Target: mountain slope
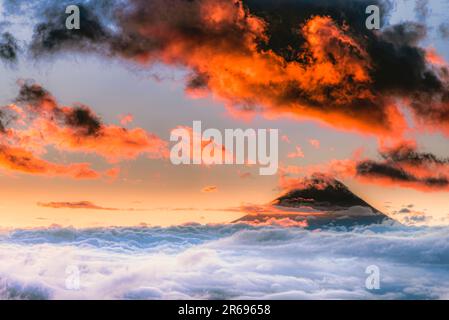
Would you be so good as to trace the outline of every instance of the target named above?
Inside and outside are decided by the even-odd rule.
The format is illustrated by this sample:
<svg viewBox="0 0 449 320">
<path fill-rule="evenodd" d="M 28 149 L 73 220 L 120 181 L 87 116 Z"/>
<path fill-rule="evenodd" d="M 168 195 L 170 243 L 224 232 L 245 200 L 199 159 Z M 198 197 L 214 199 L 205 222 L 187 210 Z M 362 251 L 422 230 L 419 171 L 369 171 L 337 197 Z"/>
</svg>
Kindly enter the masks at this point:
<svg viewBox="0 0 449 320">
<path fill-rule="evenodd" d="M 303 180 L 300 188 L 291 191 L 273 201 L 271 205 L 262 213 L 246 215 L 234 222 L 239 222 L 255 224 L 265 224 L 269 222 L 274 224 L 278 221 L 283 222 L 288 221 L 300 223 L 303 222 L 309 228 L 316 228 L 336 226 L 340 226 L 349 227 L 383 223 L 388 221 L 393 222 L 393 220 L 350 191 L 344 184 L 334 179 L 324 176 L 315 176 Z"/>
</svg>

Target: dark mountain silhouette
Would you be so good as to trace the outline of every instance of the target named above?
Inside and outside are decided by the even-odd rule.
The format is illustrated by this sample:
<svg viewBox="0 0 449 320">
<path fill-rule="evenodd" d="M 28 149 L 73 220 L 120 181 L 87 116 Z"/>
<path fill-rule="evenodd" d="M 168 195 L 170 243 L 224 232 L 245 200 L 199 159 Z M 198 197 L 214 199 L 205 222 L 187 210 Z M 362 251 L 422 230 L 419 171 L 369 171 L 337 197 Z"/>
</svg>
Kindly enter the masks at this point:
<svg viewBox="0 0 449 320">
<path fill-rule="evenodd" d="M 394 220 L 372 206 L 353 193 L 342 183 L 334 179 L 324 176 L 313 176 L 312 178 L 304 179 L 300 188 L 289 192 L 273 201 L 271 205 L 273 209 L 273 213 L 267 212 L 268 213 L 251 214 L 243 217 L 234 222 L 261 223 L 265 223 L 268 221 L 283 220 L 287 219 L 298 222 L 306 221 L 309 229 L 338 226 L 349 227 L 359 226 L 384 223 L 389 221 L 394 223 Z M 276 213 L 280 211 L 284 213 Z"/>
</svg>

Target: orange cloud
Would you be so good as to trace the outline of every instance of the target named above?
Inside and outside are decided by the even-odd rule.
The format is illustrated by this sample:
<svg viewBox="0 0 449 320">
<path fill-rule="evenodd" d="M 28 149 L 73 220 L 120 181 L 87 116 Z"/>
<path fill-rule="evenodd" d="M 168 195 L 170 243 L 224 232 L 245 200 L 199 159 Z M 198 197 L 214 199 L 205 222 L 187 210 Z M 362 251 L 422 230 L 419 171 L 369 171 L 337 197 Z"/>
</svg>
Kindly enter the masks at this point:
<svg viewBox="0 0 449 320">
<path fill-rule="evenodd" d="M 134 116 L 130 114 L 126 114 L 128 115 L 121 115 L 119 116 L 120 124 L 123 126 L 125 126 L 129 124 L 134 121 Z"/>
<path fill-rule="evenodd" d="M 84 6 L 90 20 L 97 28 L 86 33 L 69 34 L 57 20 L 51 17 L 36 27 L 31 47 L 32 52 L 37 56 L 67 50 L 90 50 L 108 57 L 120 57 L 146 66 L 157 63 L 186 67 L 191 73 L 187 78 L 187 92 L 194 96 L 201 96 L 208 92 L 224 102 L 231 114 L 242 118 L 260 111 L 267 117 L 288 116 L 298 119 L 313 119 L 336 128 L 385 137 L 401 138 L 409 126 L 399 106 L 404 105 L 414 116 L 417 123 L 426 130 L 435 129 L 449 134 L 449 104 L 447 100 L 449 85 L 447 66 L 431 51 L 419 46 L 426 35 L 426 27 L 411 21 L 389 26 L 379 31 L 368 30 L 360 20 L 360 12 L 366 7 L 364 1 L 282 1 L 274 5 L 268 1 L 220 0 L 174 1 L 156 0 L 151 1 L 129 0 L 111 8 L 111 18 L 106 25 L 96 14 L 96 5 L 89 3 Z M 374 0 L 387 14 L 389 9 L 384 1 Z"/>
<path fill-rule="evenodd" d="M 30 174 L 49 176 L 58 176 L 69 177 L 79 179 L 94 179 L 100 177 L 99 173 L 90 168 L 90 165 L 86 163 L 80 163 L 65 165 L 52 163 L 36 157 L 30 152 L 20 148 L 7 146 L 8 145 L 0 145 L 0 167 L 7 170 Z"/>
<path fill-rule="evenodd" d="M 63 127 L 53 122 L 46 120 L 34 122 L 34 128 L 20 133 L 22 139 L 28 139 L 28 137 L 43 137 L 42 143 L 48 145 L 52 145 L 59 150 L 69 152 L 76 152 L 96 154 L 103 157 L 112 162 L 115 162 L 126 159 L 135 159 L 140 155 L 144 155 L 154 159 L 161 158 L 159 159 L 168 158 L 168 150 L 167 143 L 154 134 L 149 133 L 145 130 L 141 128 L 127 129 L 112 125 L 103 125 L 95 135 L 89 135 L 80 137 L 75 130 L 69 127 Z"/>
<path fill-rule="evenodd" d="M 81 209 L 100 210 L 111 211 L 115 211 L 120 210 L 116 208 L 112 208 L 102 207 L 97 205 L 91 202 L 87 201 L 81 201 L 79 202 L 56 202 L 42 203 L 38 203 L 38 206 L 43 207 L 57 209 L 65 208 L 74 209 Z"/>
<path fill-rule="evenodd" d="M 320 164 L 300 167 L 298 166 L 287 166 L 280 169 L 279 182 L 280 187 L 285 190 L 295 189 L 301 186 L 302 176 L 310 176 L 318 172 L 322 173 L 326 175 L 342 179 L 347 178 L 353 178 L 365 183 L 375 184 L 385 186 L 391 186 L 409 188 L 426 192 L 432 192 L 445 191 L 449 190 L 449 158 L 440 158 L 432 154 L 418 151 L 415 141 L 404 141 L 392 146 L 381 146 L 379 150 L 380 160 L 373 160 L 365 158 L 358 152 L 354 153 L 353 159 L 339 160 L 332 160 L 324 164 Z"/>
<path fill-rule="evenodd" d="M 120 175 L 121 169 L 117 167 L 109 169 L 104 172 L 104 175 L 112 180 L 114 180 Z"/>
<path fill-rule="evenodd" d="M 89 168 L 89 164 L 58 165 L 42 160 L 38 156 L 46 153 L 49 146 L 64 152 L 88 153 L 100 156 L 111 162 L 137 158 L 140 154 L 155 159 L 163 159 L 168 157 L 168 144 L 157 136 L 141 128 L 128 129 L 113 125 L 104 124 L 91 108 L 85 105 L 77 104 L 71 107 L 59 105 L 54 97 L 40 85 L 30 81 L 21 81 L 19 94 L 16 99 L 16 103 L 0 108 L 0 144 L 2 148 L 2 166 L 10 170 L 45 175 L 63 175 L 75 177 L 86 177 L 93 178 L 102 175 L 111 178 L 118 176 L 118 168 L 109 169 L 102 174 L 97 173 Z"/>
<path fill-rule="evenodd" d="M 379 151 L 382 161 L 364 160 L 358 162 L 356 167 L 357 171 L 357 177 L 362 180 L 383 185 L 395 185 L 412 188 L 423 191 L 438 191 L 449 190 L 449 159 L 437 157 L 433 154 L 419 151 L 415 141 L 405 141 L 390 146 L 382 145 Z"/>
<path fill-rule="evenodd" d="M 204 187 L 201 191 L 201 192 L 206 193 L 211 193 L 216 192 L 218 191 L 218 187 L 216 186 L 208 186 Z"/>
<path fill-rule="evenodd" d="M 239 169 L 238 174 L 241 179 L 248 179 L 253 177 L 253 175 L 249 172 L 241 172 Z"/>
<path fill-rule="evenodd" d="M 50 202 L 46 203 L 38 202 L 37 205 L 41 207 L 56 209 L 79 209 L 92 210 L 113 211 L 145 211 L 145 209 L 127 208 L 122 208 L 106 207 L 98 205 L 89 201 L 79 201 L 77 202 Z"/>
<path fill-rule="evenodd" d="M 430 63 L 439 66 L 443 66 L 447 65 L 447 63 L 444 58 L 445 57 L 440 56 L 435 49 L 436 48 L 428 48 L 426 51 L 426 60 Z"/>
</svg>

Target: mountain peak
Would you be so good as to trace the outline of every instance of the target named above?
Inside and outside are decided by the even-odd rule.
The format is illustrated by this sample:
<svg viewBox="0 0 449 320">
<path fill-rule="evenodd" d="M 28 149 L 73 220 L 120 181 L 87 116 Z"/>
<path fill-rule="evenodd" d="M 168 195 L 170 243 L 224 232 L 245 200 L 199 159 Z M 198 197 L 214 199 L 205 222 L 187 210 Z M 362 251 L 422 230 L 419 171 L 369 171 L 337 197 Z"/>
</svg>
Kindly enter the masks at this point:
<svg viewBox="0 0 449 320">
<path fill-rule="evenodd" d="M 272 222 L 277 220 L 282 221 L 288 220 L 299 223 L 303 222 L 310 228 L 318 228 L 330 226 L 341 226 L 350 227 L 363 225 L 378 224 L 393 220 L 350 191 L 348 187 L 341 182 L 331 177 L 319 174 L 316 174 L 311 177 L 302 179 L 295 189 L 274 200 L 271 204 L 271 211 L 269 208 L 266 213 L 252 214 L 243 217 L 235 222 L 245 222 L 254 224 Z"/>
<path fill-rule="evenodd" d="M 310 178 L 303 179 L 296 189 L 290 191 L 273 201 L 273 205 L 276 205 L 286 207 L 296 207 L 305 206 L 312 207 L 318 210 L 333 211 L 340 209 L 350 208 L 356 206 L 368 207 L 378 212 L 376 209 L 350 191 L 348 187 L 339 181 L 324 175 L 315 175 Z"/>
</svg>

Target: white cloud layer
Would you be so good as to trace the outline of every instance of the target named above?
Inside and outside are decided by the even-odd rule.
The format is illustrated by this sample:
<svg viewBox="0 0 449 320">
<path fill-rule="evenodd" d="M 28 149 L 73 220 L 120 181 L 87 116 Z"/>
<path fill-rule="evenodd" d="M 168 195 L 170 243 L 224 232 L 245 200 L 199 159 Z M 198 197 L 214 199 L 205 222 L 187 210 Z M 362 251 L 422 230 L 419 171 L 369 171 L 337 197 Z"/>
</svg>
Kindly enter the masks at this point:
<svg viewBox="0 0 449 320">
<path fill-rule="evenodd" d="M 253 227 L 238 225 L 204 226 L 191 225 L 171 228 L 115 228 L 82 230 L 55 228 L 40 230 L 4 232 L 0 234 L 0 298 L 5 299 L 182 299 L 187 298 L 264 299 L 449 299 L 449 228 L 386 226 L 375 226 L 348 231 L 308 231 L 297 228 Z M 380 268 L 381 288 L 376 291 L 367 290 L 365 268 L 373 264 Z M 80 290 L 66 290 L 67 266 L 78 266 L 80 271 Z"/>
</svg>

